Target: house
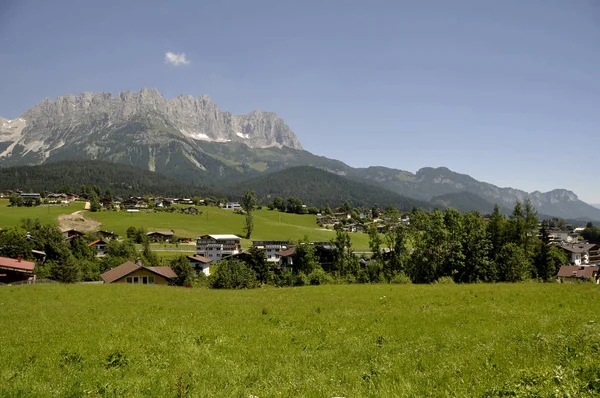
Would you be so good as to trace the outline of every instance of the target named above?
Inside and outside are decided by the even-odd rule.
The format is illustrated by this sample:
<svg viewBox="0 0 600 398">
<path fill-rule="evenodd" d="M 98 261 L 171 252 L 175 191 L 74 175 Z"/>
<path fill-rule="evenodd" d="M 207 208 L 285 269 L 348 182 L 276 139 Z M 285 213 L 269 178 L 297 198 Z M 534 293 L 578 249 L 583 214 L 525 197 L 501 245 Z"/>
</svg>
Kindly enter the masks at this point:
<svg viewBox="0 0 600 398">
<path fill-rule="evenodd" d="M 168 232 L 154 231 L 153 232 L 149 232 L 146 234 L 150 242 L 166 242 L 172 239 L 174 235 L 173 231 Z"/>
<path fill-rule="evenodd" d="M 224 209 L 229 210 L 240 210 L 242 209 L 241 205 L 237 202 L 227 202 L 223 207 Z"/>
<path fill-rule="evenodd" d="M 590 265 L 590 255 L 589 250 L 595 248 L 596 245 L 587 243 L 572 243 L 559 246 L 560 248 L 564 250 L 569 258 L 569 263 L 576 266 L 585 265 Z"/>
<path fill-rule="evenodd" d="M 557 281 L 562 282 L 567 282 L 580 281 L 591 280 L 597 285 L 599 281 L 599 274 L 600 267 L 596 266 L 568 266 L 561 266 L 557 275 Z"/>
<path fill-rule="evenodd" d="M 279 251 L 277 254 L 279 258 L 278 262 L 278 266 L 284 271 L 287 271 L 288 267 L 292 267 L 293 265 L 293 255 L 294 257 L 296 251 L 296 247 L 291 247 L 284 250 Z"/>
<path fill-rule="evenodd" d="M 96 233 L 99 235 L 105 240 L 111 240 L 115 239 L 115 240 L 119 238 L 119 235 L 111 231 L 107 231 L 101 230 Z"/>
<path fill-rule="evenodd" d="M 88 244 L 88 248 L 89 247 L 93 248 L 96 252 L 96 257 L 103 257 L 106 253 L 107 243 L 103 240 L 96 240 Z"/>
<path fill-rule="evenodd" d="M 28 261 L 22 260 L 20 255 L 17 259 L 15 259 L 4 257 L 0 257 L 0 284 L 7 284 L 25 281 L 35 281 L 34 269 L 35 263 Z"/>
<path fill-rule="evenodd" d="M 264 250 L 265 258 L 268 262 L 279 262 L 279 257 L 278 253 L 283 250 L 286 250 L 289 246 L 289 241 L 253 241 L 253 246 L 258 248 Z"/>
<path fill-rule="evenodd" d="M 187 214 L 198 215 L 200 212 L 198 208 L 190 206 L 191 207 L 187 207 L 180 210 L 183 214 Z"/>
<path fill-rule="evenodd" d="M 206 257 L 196 254 L 191 256 L 187 256 L 191 266 L 195 269 L 196 276 L 201 272 L 208 276 L 210 275 L 210 264 L 212 260 Z"/>
<path fill-rule="evenodd" d="M 151 284 L 168 285 L 170 281 L 177 277 L 174 271 L 169 267 L 143 267 L 140 263 L 126 262 L 100 275 L 101 278 L 104 283 L 117 283 L 140 284 Z"/>
<path fill-rule="evenodd" d="M 67 195 L 63 193 L 49 193 L 51 194 L 47 194 L 46 198 L 48 202 L 48 203 L 55 204 L 65 204 L 69 203 L 67 197 Z"/>
<path fill-rule="evenodd" d="M 576 227 L 575 229 L 574 227 L 573 233 L 576 234 L 580 234 L 587 228 L 583 227 Z"/>
<path fill-rule="evenodd" d="M 235 235 L 229 234 L 215 234 L 213 235 L 204 235 L 197 238 L 196 245 L 196 255 L 200 255 L 208 258 L 214 261 L 219 261 L 224 257 L 239 253 L 241 250 L 241 238 Z"/>
<path fill-rule="evenodd" d="M 121 203 L 122 207 L 127 208 L 137 208 L 135 209 L 143 208 L 147 208 L 148 204 L 143 198 L 139 197 L 130 197 Z"/>
<path fill-rule="evenodd" d="M 559 243 L 570 243 L 574 240 L 573 239 L 570 232 L 566 231 L 560 231 L 556 230 L 558 231 L 551 231 L 548 236 L 550 242 Z"/>
<path fill-rule="evenodd" d="M 80 231 L 74 229 L 70 229 L 64 228 L 66 229 L 61 229 L 63 236 L 66 239 L 72 238 L 78 236 L 84 236 L 84 233 Z"/>
</svg>

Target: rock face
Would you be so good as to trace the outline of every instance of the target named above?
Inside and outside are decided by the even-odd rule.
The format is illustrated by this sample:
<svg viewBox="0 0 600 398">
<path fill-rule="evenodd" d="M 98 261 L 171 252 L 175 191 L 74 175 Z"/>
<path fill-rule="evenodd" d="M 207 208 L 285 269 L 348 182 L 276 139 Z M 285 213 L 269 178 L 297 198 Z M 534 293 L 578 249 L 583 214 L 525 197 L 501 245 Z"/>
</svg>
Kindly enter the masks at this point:
<svg viewBox="0 0 600 398">
<path fill-rule="evenodd" d="M 0 157 L 27 156 L 30 162 L 42 161 L 64 146 L 68 146 L 75 142 L 82 142 L 91 137 L 97 138 L 98 132 L 108 138 L 111 134 L 111 128 L 132 123 L 152 123 L 148 127 L 148 131 L 159 129 L 194 140 L 220 142 L 242 142 L 250 147 L 288 147 L 296 149 L 302 148 L 296 136 L 286 124 L 274 113 L 259 111 L 254 111 L 246 115 L 236 115 L 221 111 L 213 104 L 208 96 L 196 98 L 189 96 L 179 96 L 168 101 L 157 90 L 143 89 L 139 92 L 125 91 L 116 96 L 106 93 L 92 93 L 88 92 L 77 95 L 61 96 L 54 101 L 47 99 L 43 100 L 14 121 L 0 119 Z M 150 141 L 153 137 L 147 136 Z"/>
</svg>

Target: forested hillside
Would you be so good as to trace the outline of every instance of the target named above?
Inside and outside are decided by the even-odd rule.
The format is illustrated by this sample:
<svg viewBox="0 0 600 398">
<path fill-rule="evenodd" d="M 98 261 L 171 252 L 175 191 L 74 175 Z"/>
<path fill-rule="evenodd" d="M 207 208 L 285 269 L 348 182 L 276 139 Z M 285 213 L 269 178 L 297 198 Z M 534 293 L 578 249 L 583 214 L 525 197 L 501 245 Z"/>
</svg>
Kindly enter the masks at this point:
<svg viewBox="0 0 600 398">
<path fill-rule="evenodd" d="M 374 186 L 349 180 L 340 176 L 317 168 L 306 166 L 300 166 L 265 175 L 255 179 L 232 186 L 227 191 L 239 196 L 247 189 L 254 190 L 259 201 L 266 202 L 272 201 L 276 197 L 297 197 L 303 202 L 314 206 L 337 205 L 347 202 L 356 207 L 370 207 L 376 205 L 382 207 L 392 205 L 402 210 L 410 210 L 414 207 L 429 209 L 430 203 L 402 196 L 393 192 Z"/>
<path fill-rule="evenodd" d="M 104 189 L 110 188 L 115 195 L 122 196 L 138 195 L 189 196 L 197 195 L 201 196 L 218 195 L 213 189 L 202 187 L 197 187 L 177 181 L 158 173 L 140 169 L 135 167 L 123 164 L 98 161 L 66 161 L 64 162 L 50 163 L 38 166 L 20 166 L 8 168 L 0 168 L 0 191 L 19 189 L 26 191 L 39 191 L 44 190 L 49 192 L 66 191 L 78 191 L 81 185 L 91 186 L 96 185 Z"/>
</svg>

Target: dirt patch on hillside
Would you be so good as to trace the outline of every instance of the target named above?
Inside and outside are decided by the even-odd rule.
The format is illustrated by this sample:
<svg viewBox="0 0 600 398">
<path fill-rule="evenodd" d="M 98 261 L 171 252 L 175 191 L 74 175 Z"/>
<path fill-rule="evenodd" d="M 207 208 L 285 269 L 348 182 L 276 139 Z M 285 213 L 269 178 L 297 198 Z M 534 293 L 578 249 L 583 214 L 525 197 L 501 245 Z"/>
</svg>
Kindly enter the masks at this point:
<svg viewBox="0 0 600 398">
<path fill-rule="evenodd" d="M 100 229 L 101 223 L 96 221 L 85 218 L 83 211 L 78 211 L 71 214 L 67 214 L 59 215 L 58 218 L 59 227 L 63 230 L 74 229 L 84 232 L 91 231 L 96 231 Z"/>
</svg>

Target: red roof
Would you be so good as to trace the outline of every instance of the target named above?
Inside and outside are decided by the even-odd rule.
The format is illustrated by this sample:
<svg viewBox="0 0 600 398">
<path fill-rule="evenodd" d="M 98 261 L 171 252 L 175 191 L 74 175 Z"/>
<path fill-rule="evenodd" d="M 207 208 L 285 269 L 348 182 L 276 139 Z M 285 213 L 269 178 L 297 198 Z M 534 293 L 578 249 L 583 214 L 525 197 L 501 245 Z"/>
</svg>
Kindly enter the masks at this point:
<svg viewBox="0 0 600 398">
<path fill-rule="evenodd" d="M 206 264 L 212 262 L 212 259 L 210 259 L 201 255 L 196 254 L 192 256 L 187 256 L 187 257 L 189 260 L 198 262 Z"/>
<path fill-rule="evenodd" d="M 284 250 L 278 252 L 277 255 L 279 255 L 281 257 L 285 257 L 294 255 L 296 250 L 296 247 L 291 247 L 291 248 Z"/>
<path fill-rule="evenodd" d="M 153 273 L 169 279 L 177 277 L 174 271 L 169 267 L 144 267 L 135 263 L 128 261 L 100 275 L 101 279 L 106 283 L 111 283 L 116 281 L 140 269 L 146 269 Z"/>
<path fill-rule="evenodd" d="M 563 277 L 570 278 L 568 277 L 577 278 L 593 278 L 598 272 L 599 268 L 596 266 L 561 266 L 559 271 L 557 277 Z"/>
<path fill-rule="evenodd" d="M 169 279 L 172 278 L 176 278 L 177 274 L 173 271 L 171 267 L 165 266 L 162 266 L 158 267 L 148 267 L 146 268 Z"/>
<path fill-rule="evenodd" d="M 94 245 L 99 243 L 106 244 L 103 240 L 96 240 L 88 244 L 88 247 L 90 247 Z"/>
<path fill-rule="evenodd" d="M 35 264 L 34 262 L 27 261 L 23 260 L 13 259 L 4 257 L 0 257 L 0 268 L 9 269 L 22 272 L 33 272 Z"/>
</svg>

